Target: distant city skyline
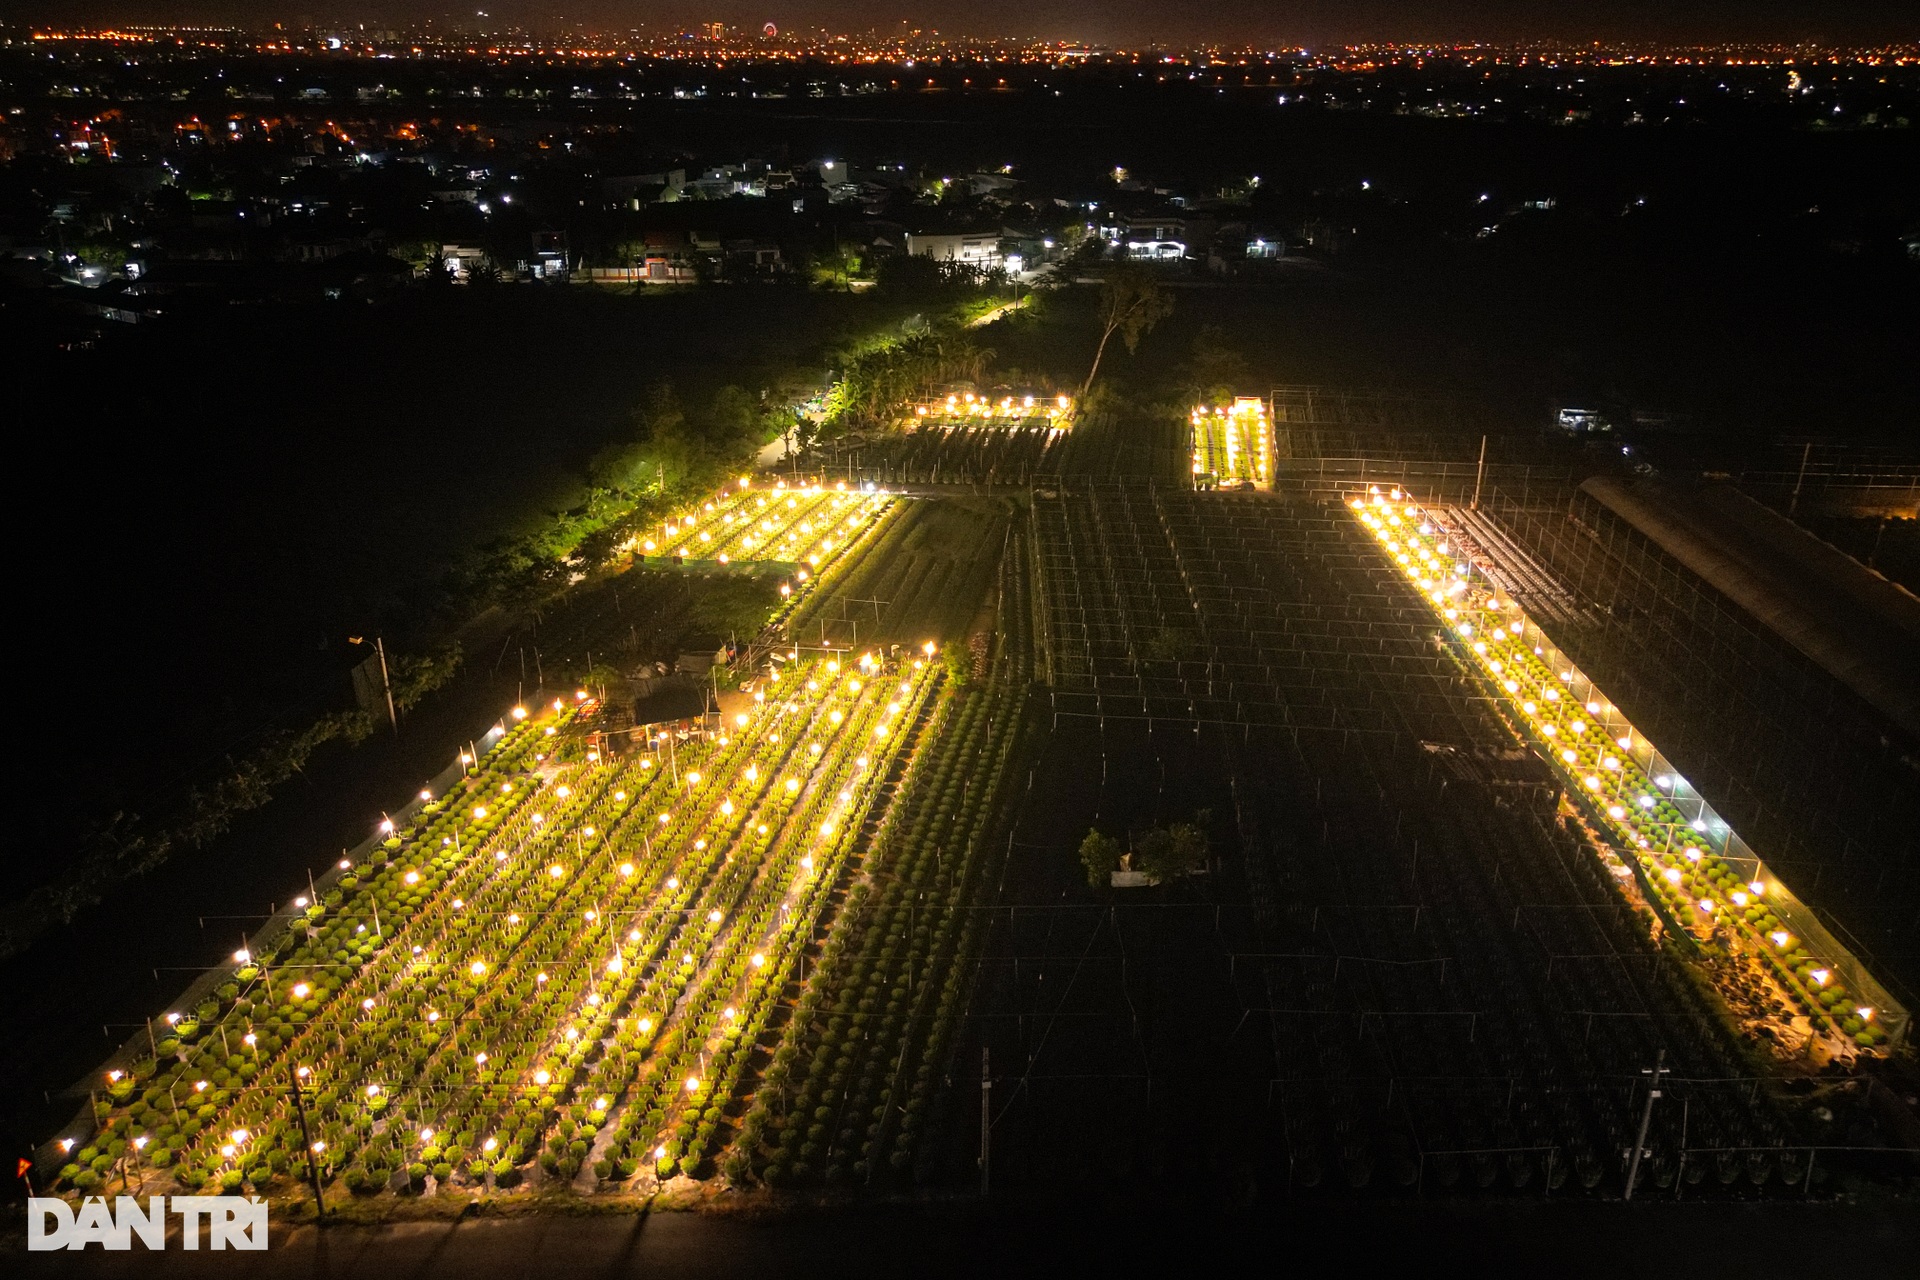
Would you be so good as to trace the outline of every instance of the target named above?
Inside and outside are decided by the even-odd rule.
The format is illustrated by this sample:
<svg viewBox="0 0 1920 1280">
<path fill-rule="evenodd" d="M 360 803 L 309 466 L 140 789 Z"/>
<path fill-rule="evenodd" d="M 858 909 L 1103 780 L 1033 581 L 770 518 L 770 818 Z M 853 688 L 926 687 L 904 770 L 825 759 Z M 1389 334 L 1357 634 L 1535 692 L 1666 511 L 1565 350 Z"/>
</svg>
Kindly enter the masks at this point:
<svg viewBox="0 0 1920 1280">
<path fill-rule="evenodd" d="M 949 34 L 1145 43 L 1150 41 L 1297 44 L 1405 41 L 1644 40 L 1648 41 L 1789 40 L 1920 40 L 1920 24 L 1911 5 L 1894 0 L 1836 0 L 1816 7 L 1792 0 L 1705 0 L 1678 8 L 1661 0 L 1594 0 L 1576 8 L 1534 0 L 1223 0 L 1191 11 L 1138 0 L 975 0 L 906 4 L 898 0 L 774 0 L 644 3 L 633 0 L 476 0 L 470 5 L 449 5 L 443 0 L 276 0 L 264 5 L 248 0 L 24 0 L 9 7 L 13 21 L 49 25 L 200 22 L 257 27 L 277 22 L 412 24 L 427 20 L 548 29 L 693 26 L 713 20 L 755 29 L 770 21 L 785 30 L 819 27 L 852 32 L 910 25 Z"/>
</svg>

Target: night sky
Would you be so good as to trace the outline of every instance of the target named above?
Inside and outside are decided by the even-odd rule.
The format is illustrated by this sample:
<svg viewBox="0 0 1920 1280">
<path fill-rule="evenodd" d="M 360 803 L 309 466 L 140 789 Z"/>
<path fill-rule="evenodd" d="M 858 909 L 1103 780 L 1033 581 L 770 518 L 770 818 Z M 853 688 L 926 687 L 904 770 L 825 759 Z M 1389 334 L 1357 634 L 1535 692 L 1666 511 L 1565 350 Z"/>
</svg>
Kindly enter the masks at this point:
<svg viewBox="0 0 1920 1280">
<path fill-rule="evenodd" d="M 280 20 L 403 22 L 429 16 L 474 19 L 475 10 L 485 9 L 499 26 L 511 21 L 543 26 L 575 23 L 656 28 L 718 20 L 755 26 L 771 20 L 784 28 L 822 26 L 840 31 L 895 27 L 903 20 L 950 34 L 966 33 L 1116 41 L 1210 39 L 1319 44 L 1369 40 L 1485 40 L 1625 38 L 1692 40 L 1920 39 L 1920 7 L 1911 0 L 1619 0 L 1464 0 L 1214 0 L 1206 4 L 1169 4 L 1161 0 L 694 0 L 476 0 L 471 8 L 434 0 L 57 0 L 3 0 L 0 11 L 36 22 L 201 20 L 240 23 Z"/>
</svg>

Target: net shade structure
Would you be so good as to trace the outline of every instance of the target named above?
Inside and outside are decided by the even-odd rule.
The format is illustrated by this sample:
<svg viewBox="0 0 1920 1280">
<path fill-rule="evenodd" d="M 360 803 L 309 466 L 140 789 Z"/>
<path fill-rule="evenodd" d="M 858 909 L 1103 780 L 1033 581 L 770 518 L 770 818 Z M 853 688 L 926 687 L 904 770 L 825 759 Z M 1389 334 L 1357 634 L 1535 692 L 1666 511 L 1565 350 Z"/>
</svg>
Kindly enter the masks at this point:
<svg viewBox="0 0 1920 1280">
<path fill-rule="evenodd" d="M 1400 490 L 1375 486 L 1347 497 L 1347 507 L 1441 621 L 1443 641 L 1485 685 L 1509 723 L 1554 770 L 1572 807 L 1606 845 L 1666 927 L 1690 946 L 1709 941 L 1762 960 L 1779 986 L 1804 1013 L 1809 1030 L 1857 1052 L 1887 1052 L 1905 1042 L 1911 1016 L 1652 744 L 1501 587 L 1466 555 L 1447 519 Z"/>
<path fill-rule="evenodd" d="M 1193 483 L 1198 488 L 1248 488 L 1263 491 L 1271 488 L 1273 476 L 1273 437 L 1266 406 L 1259 397 L 1236 397 L 1230 405 L 1199 406 L 1190 413 Z"/>
</svg>

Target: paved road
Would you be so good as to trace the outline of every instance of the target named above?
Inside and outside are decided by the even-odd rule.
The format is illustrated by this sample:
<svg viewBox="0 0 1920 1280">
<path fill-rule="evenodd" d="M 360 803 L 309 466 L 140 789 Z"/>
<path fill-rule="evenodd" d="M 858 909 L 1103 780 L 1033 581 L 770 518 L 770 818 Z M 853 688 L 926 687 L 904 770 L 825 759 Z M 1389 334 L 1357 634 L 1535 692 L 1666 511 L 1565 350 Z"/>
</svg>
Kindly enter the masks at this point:
<svg viewBox="0 0 1920 1280">
<path fill-rule="evenodd" d="M 1202 1273 L 1231 1274 L 1222 1263 L 1247 1257 L 1263 1276 L 1316 1263 L 1349 1275 L 1392 1269 L 1415 1275 L 1447 1275 L 1463 1264 L 1473 1276 L 1668 1276 L 1900 1274 L 1920 1244 L 1920 1208 L 1906 1204 L 1677 1204 L 1665 1201 L 1631 1205 L 1584 1202 L 1473 1205 L 1296 1203 L 1223 1220 L 1159 1205 L 1131 1214 L 1105 1213 L 1092 1206 L 998 1210 L 989 1216 L 964 1205 L 845 1210 L 760 1218 L 666 1214 L 637 1217 L 530 1217 L 382 1227 L 278 1228 L 267 1254 L 148 1252 L 26 1255 L 17 1224 L 0 1243 L 0 1274 L 15 1276 L 256 1276 L 308 1280 L 412 1280 L 665 1276 L 680 1280 L 732 1275 L 764 1280 L 790 1276 L 989 1277 L 1047 1271 L 1066 1279 L 1153 1271 L 1166 1280 Z"/>
</svg>

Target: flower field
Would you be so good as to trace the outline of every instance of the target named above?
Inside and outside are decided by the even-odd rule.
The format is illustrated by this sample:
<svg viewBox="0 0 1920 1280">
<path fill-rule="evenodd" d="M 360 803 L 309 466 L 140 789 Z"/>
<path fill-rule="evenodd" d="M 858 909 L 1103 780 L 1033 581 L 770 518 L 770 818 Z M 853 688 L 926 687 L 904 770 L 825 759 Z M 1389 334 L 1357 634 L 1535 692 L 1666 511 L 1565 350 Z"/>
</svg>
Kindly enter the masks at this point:
<svg viewBox="0 0 1920 1280">
<path fill-rule="evenodd" d="M 1014 756 L 1028 676 L 1024 566 L 1018 553 L 1002 570 L 1006 629 L 987 685 L 942 701 L 902 790 L 904 800 L 889 811 L 753 1100 L 731 1169 L 737 1175 L 751 1169 L 770 1185 L 884 1184 L 912 1177 L 982 942 L 986 921 L 970 910 L 997 854 L 990 836 Z"/>
<path fill-rule="evenodd" d="M 1272 434 L 1264 403 L 1258 397 L 1237 397 L 1230 406 L 1198 407 L 1190 414 L 1193 482 L 1199 488 L 1270 488 L 1272 477 Z"/>
<path fill-rule="evenodd" d="M 882 493 L 850 491 L 843 481 L 834 486 L 820 484 L 788 486 L 784 480 L 756 486 L 745 476 L 696 508 L 688 509 L 662 523 L 659 529 L 633 537 L 624 549 L 663 559 L 706 560 L 721 564 L 756 561 L 798 565 L 800 581 L 853 543 L 885 513 L 893 499 Z"/>
<path fill-rule="evenodd" d="M 1070 396 L 1008 395 L 996 401 L 968 392 L 916 404 L 898 431 L 841 438 L 814 445 L 809 458 L 828 472 L 857 468 L 887 484 L 1022 484 L 1056 469 L 1076 421 Z"/>
<path fill-rule="evenodd" d="M 997 400 L 967 392 L 952 394 L 914 406 L 914 418 L 922 426 L 952 428 L 974 426 L 1009 428 L 1044 427 L 1061 430 L 1069 429 L 1072 421 L 1072 400 L 1067 396 L 1006 395 Z"/>
<path fill-rule="evenodd" d="M 237 953 L 193 1007 L 168 1011 L 153 1042 L 124 1051 L 95 1094 L 94 1127 L 63 1138 L 58 1186 L 85 1193 L 115 1177 L 163 1189 L 243 1189 L 298 1197 L 314 1174 L 332 1197 L 463 1187 L 650 1191 L 676 1175 L 806 1183 L 816 1172 L 906 1165 L 974 939 L 958 904 L 974 887 L 987 850 L 962 838 L 986 820 L 1018 723 L 1019 685 L 1003 681 L 963 692 L 933 641 L 852 652 L 778 651 L 729 714 L 649 739 L 647 749 L 607 756 L 588 730 L 598 707 L 586 692 L 513 713 L 465 775 L 382 825 L 378 839 L 323 879 L 284 932 L 268 930 Z M 665 525 L 646 554 L 783 561 L 824 570 L 808 586 L 830 586 L 853 565 L 870 574 L 885 553 L 921 568 L 899 543 L 912 524 L 892 498 L 838 489 L 741 486 Z M 991 584 L 1000 538 L 931 584 L 905 580 L 894 621 L 962 628 Z M 875 1117 L 827 1140 L 792 1118 L 830 1108 Z"/>
<path fill-rule="evenodd" d="M 1630 876 L 1667 931 L 1697 950 L 1740 958 L 1780 1014 L 1782 1041 L 1821 1037 L 1842 1052 L 1882 1051 L 1900 1043 L 1907 1029 L 1908 1015 L 1612 704 L 1520 609 L 1451 546 L 1444 521 L 1396 489 L 1384 494 L 1376 486 L 1367 496 L 1349 498 L 1350 510 L 1445 624 L 1455 649 L 1489 686 L 1509 721 L 1555 771 L 1582 820 L 1618 858 L 1619 874 Z"/>
<path fill-rule="evenodd" d="M 283 938 L 236 954 L 230 974 L 200 1007 L 173 1012 L 153 1054 L 101 1081 L 98 1134 L 64 1164 L 62 1182 L 80 1191 L 127 1167 L 189 1187 L 291 1187 L 312 1151 L 323 1181 L 356 1193 L 437 1183 L 596 1182 L 709 1171 L 732 1133 L 721 1118 L 776 1007 L 890 777 L 926 725 L 952 719 L 938 664 L 912 650 L 899 659 L 789 661 L 755 691 L 753 707 L 712 733 L 616 759 L 582 751 L 564 730 L 592 701 L 562 701 L 518 721 L 468 778 L 342 873 Z"/>
</svg>

